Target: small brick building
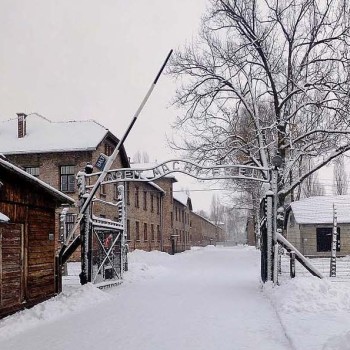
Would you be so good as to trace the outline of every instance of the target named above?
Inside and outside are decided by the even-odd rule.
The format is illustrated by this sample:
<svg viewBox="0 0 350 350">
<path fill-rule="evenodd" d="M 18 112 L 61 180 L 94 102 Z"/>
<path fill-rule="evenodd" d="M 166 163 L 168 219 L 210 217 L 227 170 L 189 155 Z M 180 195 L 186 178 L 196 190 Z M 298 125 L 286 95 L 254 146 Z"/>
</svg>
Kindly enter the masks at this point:
<svg viewBox="0 0 350 350">
<path fill-rule="evenodd" d="M 55 227 L 57 220 L 55 213 L 56 207 L 65 204 L 73 204 L 74 200 L 1 158 L 0 159 L 0 284 L 0 318 L 18 310 L 35 304 L 53 296 L 58 292 L 57 269 L 55 262 Z"/>
</svg>

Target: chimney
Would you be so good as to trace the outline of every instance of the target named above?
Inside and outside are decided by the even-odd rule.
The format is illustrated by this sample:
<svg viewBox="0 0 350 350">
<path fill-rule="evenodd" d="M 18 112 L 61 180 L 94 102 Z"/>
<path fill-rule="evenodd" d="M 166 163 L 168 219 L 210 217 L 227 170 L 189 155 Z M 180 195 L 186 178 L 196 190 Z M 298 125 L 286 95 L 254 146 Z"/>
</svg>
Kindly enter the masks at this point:
<svg viewBox="0 0 350 350">
<path fill-rule="evenodd" d="M 26 119 L 27 115 L 23 113 L 17 113 L 18 119 L 18 138 L 23 138 L 26 134 Z"/>
</svg>

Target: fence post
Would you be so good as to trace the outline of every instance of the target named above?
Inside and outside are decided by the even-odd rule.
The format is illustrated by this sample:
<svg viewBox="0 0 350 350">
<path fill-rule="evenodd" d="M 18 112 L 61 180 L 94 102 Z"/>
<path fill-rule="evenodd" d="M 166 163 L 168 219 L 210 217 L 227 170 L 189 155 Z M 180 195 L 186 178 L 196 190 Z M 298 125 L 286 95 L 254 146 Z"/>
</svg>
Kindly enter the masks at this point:
<svg viewBox="0 0 350 350">
<path fill-rule="evenodd" d="M 295 253 L 294 251 L 290 251 L 290 277 L 293 278 L 295 277 Z"/>
<path fill-rule="evenodd" d="M 332 236 L 331 251 L 330 270 L 330 277 L 336 277 L 336 259 L 337 239 L 337 218 L 336 209 L 334 203 L 333 204 L 333 227 Z"/>
</svg>

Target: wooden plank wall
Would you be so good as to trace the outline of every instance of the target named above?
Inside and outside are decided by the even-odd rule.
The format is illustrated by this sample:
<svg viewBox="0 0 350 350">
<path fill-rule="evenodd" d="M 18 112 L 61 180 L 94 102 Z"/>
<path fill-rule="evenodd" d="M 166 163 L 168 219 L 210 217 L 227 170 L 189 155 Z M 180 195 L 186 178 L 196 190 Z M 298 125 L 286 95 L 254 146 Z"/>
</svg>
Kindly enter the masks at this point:
<svg viewBox="0 0 350 350">
<path fill-rule="evenodd" d="M 54 212 L 48 212 L 41 209 L 33 209 L 29 208 L 28 227 L 28 278 L 27 282 L 28 300 L 31 300 L 43 296 L 54 294 L 55 290 L 55 244 L 54 240 L 49 240 L 49 235 L 50 233 L 54 234 Z"/>
<path fill-rule="evenodd" d="M 13 175 L 0 172 L 0 179 L 3 185 L 0 191 L 0 212 L 8 216 L 12 224 L 1 224 L 2 236 L 0 251 L 1 256 L 0 265 L 2 270 L 0 280 L 1 285 L 0 290 L 0 318 L 23 307 L 30 306 L 55 295 L 55 242 L 56 236 L 49 240 L 49 234 L 55 235 L 55 202 L 53 198 L 39 188 L 34 187 Z"/>
<path fill-rule="evenodd" d="M 24 243 L 23 236 L 23 225 L 19 224 L 0 224 L 0 307 L 11 307 L 22 303 L 24 296 L 24 290 L 23 286 L 24 278 L 24 259 L 23 252 L 24 254 L 23 243 Z"/>
</svg>

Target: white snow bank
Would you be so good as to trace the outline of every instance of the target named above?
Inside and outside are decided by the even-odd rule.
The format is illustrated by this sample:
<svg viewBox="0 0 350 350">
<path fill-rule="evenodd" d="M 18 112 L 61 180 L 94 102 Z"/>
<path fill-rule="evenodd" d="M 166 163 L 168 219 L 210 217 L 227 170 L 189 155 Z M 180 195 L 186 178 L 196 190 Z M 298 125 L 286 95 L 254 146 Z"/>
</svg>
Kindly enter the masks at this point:
<svg viewBox="0 0 350 350">
<path fill-rule="evenodd" d="M 350 348 L 350 331 L 344 334 L 335 336 L 330 338 L 326 343 L 323 348 L 323 350 L 349 350 Z"/>
<path fill-rule="evenodd" d="M 264 289 L 269 298 L 274 304 L 279 312 L 291 313 L 296 312 L 310 312 L 310 313 L 322 311 L 350 311 L 350 285 L 347 283 L 336 283 L 326 279 L 321 279 L 314 277 L 298 277 L 287 281 L 277 287 L 273 288 L 271 283 L 267 283 Z"/>
<path fill-rule="evenodd" d="M 78 286 L 69 289 L 57 296 L 51 299 L 37 305 L 30 309 L 21 311 L 13 315 L 0 320 L 0 340 L 11 337 L 28 329 L 33 328 L 41 324 L 54 321 L 60 317 L 84 310 L 96 304 L 111 299 L 110 295 L 102 291 L 91 284 L 88 284 L 83 286 Z"/>
<path fill-rule="evenodd" d="M 129 271 L 124 274 L 124 282 L 133 282 L 137 280 L 144 279 L 151 279 L 159 276 L 164 274 L 167 270 L 166 266 L 173 260 L 174 260 L 174 256 L 168 254 L 163 252 L 157 251 L 152 251 L 148 252 L 140 250 L 136 250 L 128 254 Z"/>
</svg>

